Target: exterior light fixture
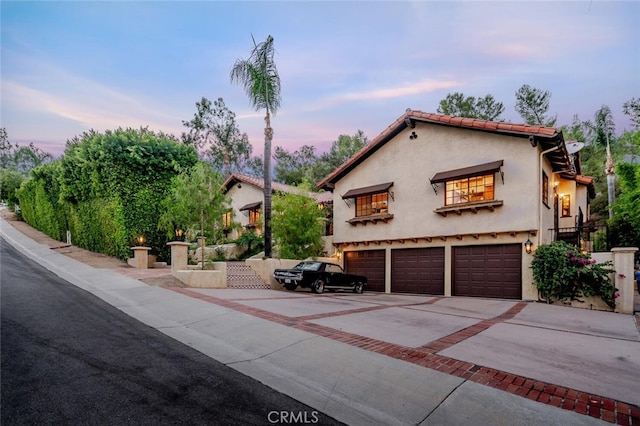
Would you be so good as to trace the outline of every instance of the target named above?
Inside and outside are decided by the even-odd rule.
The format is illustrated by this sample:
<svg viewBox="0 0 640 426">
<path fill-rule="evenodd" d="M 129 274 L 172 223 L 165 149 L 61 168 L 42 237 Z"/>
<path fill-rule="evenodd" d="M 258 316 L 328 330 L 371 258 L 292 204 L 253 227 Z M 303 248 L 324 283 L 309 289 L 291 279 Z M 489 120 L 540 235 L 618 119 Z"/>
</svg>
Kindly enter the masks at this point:
<svg viewBox="0 0 640 426">
<path fill-rule="evenodd" d="M 184 231 L 181 226 L 176 226 L 175 231 L 175 236 L 177 241 L 183 241 L 184 239 Z"/>
<path fill-rule="evenodd" d="M 527 254 L 532 254 L 533 244 L 528 235 L 528 238 L 526 242 L 524 243 L 524 247 Z"/>
<path fill-rule="evenodd" d="M 140 234 L 136 236 L 136 242 L 138 246 L 142 246 L 144 245 L 146 241 L 146 237 L 142 234 Z"/>
</svg>

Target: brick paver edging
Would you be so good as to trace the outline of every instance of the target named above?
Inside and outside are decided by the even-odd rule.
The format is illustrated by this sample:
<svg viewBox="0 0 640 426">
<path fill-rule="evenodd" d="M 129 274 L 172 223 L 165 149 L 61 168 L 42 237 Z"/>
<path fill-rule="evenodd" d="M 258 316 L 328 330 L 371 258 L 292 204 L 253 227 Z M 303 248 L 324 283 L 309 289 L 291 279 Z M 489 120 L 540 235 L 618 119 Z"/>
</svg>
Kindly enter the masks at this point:
<svg viewBox="0 0 640 426">
<path fill-rule="evenodd" d="M 362 336 L 313 323 L 307 322 L 312 319 L 334 315 L 344 315 L 345 311 L 302 317 L 289 317 L 231 301 L 203 294 L 184 288 L 170 287 L 169 289 L 185 295 L 263 319 L 328 338 L 373 352 L 408 362 L 468 380 L 542 403 L 625 426 L 640 425 L 640 407 L 612 399 L 556 385 L 439 355 L 437 353 L 485 330 L 493 325 L 512 318 L 526 306 L 526 302 L 521 302 L 502 314 L 480 322 L 418 348 L 411 348 Z M 379 309 L 378 307 L 353 309 L 346 313 L 362 312 Z M 438 299 L 425 303 L 434 303 Z"/>
</svg>

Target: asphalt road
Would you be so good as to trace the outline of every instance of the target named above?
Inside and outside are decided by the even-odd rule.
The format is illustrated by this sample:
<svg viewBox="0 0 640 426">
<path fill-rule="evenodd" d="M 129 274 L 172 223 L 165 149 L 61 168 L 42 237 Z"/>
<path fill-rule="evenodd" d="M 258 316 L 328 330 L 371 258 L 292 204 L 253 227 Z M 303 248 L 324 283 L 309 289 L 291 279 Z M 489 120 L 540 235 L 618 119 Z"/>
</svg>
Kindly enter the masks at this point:
<svg viewBox="0 0 640 426">
<path fill-rule="evenodd" d="M 341 424 L 336 421 L 301 403 L 227 367 L 135 320 L 90 294 L 70 284 L 19 253 L 4 240 L 0 239 L 0 354 L 0 395 L 1 401 L 0 422 L 3 426 L 44 424 L 87 425 L 202 425 Z"/>
</svg>

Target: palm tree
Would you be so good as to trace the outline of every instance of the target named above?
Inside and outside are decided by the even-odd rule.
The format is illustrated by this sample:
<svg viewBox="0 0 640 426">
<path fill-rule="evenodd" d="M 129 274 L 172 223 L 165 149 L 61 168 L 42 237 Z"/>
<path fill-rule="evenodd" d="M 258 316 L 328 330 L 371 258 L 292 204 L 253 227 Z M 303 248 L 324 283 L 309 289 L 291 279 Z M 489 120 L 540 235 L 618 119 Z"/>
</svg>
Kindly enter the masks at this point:
<svg viewBox="0 0 640 426">
<path fill-rule="evenodd" d="M 252 106 L 257 111 L 266 109 L 265 122 L 264 169 L 264 240 L 265 257 L 271 257 L 271 186 L 271 147 L 273 135 L 270 120 L 271 114 L 275 115 L 280 105 L 280 78 L 274 60 L 273 37 L 269 35 L 265 42 L 257 44 L 252 35 L 253 47 L 249 59 L 237 59 L 231 71 L 230 78 L 232 83 L 237 83 L 243 86 Z"/>
</svg>

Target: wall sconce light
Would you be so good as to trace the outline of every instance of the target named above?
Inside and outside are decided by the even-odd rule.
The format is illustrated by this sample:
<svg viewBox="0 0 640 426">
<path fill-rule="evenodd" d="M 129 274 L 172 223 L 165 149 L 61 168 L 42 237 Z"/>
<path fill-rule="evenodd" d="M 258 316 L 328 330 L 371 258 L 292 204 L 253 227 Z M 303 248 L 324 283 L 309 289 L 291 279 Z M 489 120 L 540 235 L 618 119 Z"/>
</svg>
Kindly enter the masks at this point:
<svg viewBox="0 0 640 426">
<path fill-rule="evenodd" d="M 412 131 L 410 137 L 411 140 L 416 139 L 418 137 L 415 131 Z"/>
<path fill-rule="evenodd" d="M 242 187 L 240 182 L 239 184 L 238 182 L 237 188 L 241 188 Z"/>
<path fill-rule="evenodd" d="M 136 242 L 138 246 L 142 246 L 144 245 L 146 241 L 146 237 L 144 235 L 140 234 L 136 236 Z"/>
<path fill-rule="evenodd" d="M 529 235 L 527 240 L 524 244 L 524 247 L 527 254 L 531 254 L 533 249 L 533 242 L 530 240 Z"/>
</svg>

